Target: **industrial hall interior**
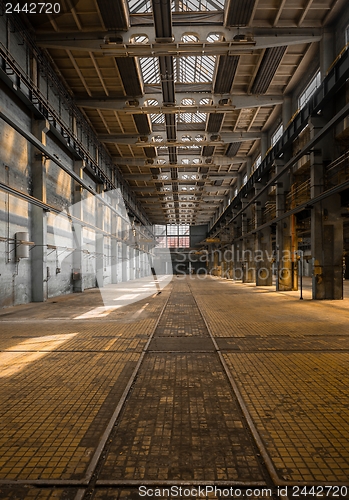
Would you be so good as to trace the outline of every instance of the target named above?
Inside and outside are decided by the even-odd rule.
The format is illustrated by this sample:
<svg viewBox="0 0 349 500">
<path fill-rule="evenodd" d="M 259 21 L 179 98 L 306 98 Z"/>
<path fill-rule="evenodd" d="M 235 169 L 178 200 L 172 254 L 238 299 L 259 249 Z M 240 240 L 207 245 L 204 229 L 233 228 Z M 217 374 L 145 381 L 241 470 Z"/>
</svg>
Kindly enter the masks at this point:
<svg viewBox="0 0 349 500">
<path fill-rule="evenodd" d="M 49 1 L 0 0 L 0 500 L 64 500 L 215 499 L 288 500 L 322 498 L 349 500 L 349 0 L 53 0 Z"/>
</svg>

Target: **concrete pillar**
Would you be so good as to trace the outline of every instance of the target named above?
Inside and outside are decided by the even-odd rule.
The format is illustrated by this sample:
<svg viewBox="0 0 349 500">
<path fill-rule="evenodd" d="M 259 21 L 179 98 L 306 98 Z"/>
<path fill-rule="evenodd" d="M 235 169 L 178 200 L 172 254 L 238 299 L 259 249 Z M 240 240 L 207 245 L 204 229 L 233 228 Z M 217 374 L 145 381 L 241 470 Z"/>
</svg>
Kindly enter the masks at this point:
<svg viewBox="0 0 349 500">
<path fill-rule="evenodd" d="M 237 190 L 239 191 L 241 189 L 242 185 L 243 177 L 242 172 L 238 172 L 237 179 Z"/>
<path fill-rule="evenodd" d="M 273 254 L 272 250 L 271 227 L 266 227 L 261 231 L 257 231 L 255 237 L 255 272 L 256 286 L 272 286 L 272 262 Z M 262 211 L 261 209 L 264 205 L 267 198 L 267 194 L 265 191 L 257 200 L 255 204 L 255 227 L 256 229 L 262 225 Z M 255 183 L 255 194 L 258 194 L 262 186 L 260 183 Z"/>
<path fill-rule="evenodd" d="M 96 274 L 97 286 L 101 289 L 104 285 L 104 234 L 98 231 L 99 228 L 102 232 L 104 229 L 104 203 L 98 198 L 96 198 L 96 224 L 97 228 L 96 235 L 96 244 L 95 248 L 96 254 Z M 97 186 L 97 192 L 102 198 L 103 194 L 103 185 L 99 184 Z"/>
<path fill-rule="evenodd" d="M 246 165 L 246 170 L 247 178 L 249 178 L 251 174 L 252 170 L 252 158 L 248 156 L 247 158 Z"/>
<path fill-rule="evenodd" d="M 125 282 L 129 280 L 129 248 L 127 244 L 126 243 L 122 243 L 122 281 Z"/>
<path fill-rule="evenodd" d="M 47 281 L 48 277 L 47 266 L 47 219 L 46 212 L 41 208 L 31 204 L 31 240 L 35 242 L 35 247 L 33 247 L 30 253 L 31 257 L 31 280 L 32 302 L 42 302 L 47 300 L 48 292 L 48 285 Z M 33 196 L 46 204 L 47 198 L 46 186 L 47 166 L 47 162 L 39 150 L 33 147 L 32 172 Z M 46 136 L 50 126 L 47 120 L 34 120 L 32 126 L 33 135 L 46 146 Z"/>
<path fill-rule="evenodd" d="M 73 253 L 73 292 L 84 292 L 83 271 L 83 225 L 74 220 L 72 225 L 73 235 L 73 246 L 75 250 Z M 72 215 L 78 219 L 83 220 L 82 186 L 77 181 L 73 181 L 73 200 Z M 85 167 L 85 161 L 74 161 L 74 171 L 82 180 L 83 176 L 83 170 Z"/>
<path fill-rule="evenodd" d="M 121 242 L 117 242 L 117 250 L 116 248 L 117 255 L 116 268 L 117 278 L 117 282 L 122 282 L 123 270 L 122 252 L 122 248 L 123 244 Z"/>
<path fill-rule="evenodd" d="M 313 205 L 311 213 L 311 250 L 313 267 L 312 284 L 312 298 L 317 300 L 328 299 L 343 299 L 343 220 L 341 216 L 341 199 L 339 194 L 335 194 Z M 310 158 L 311 166 L 311 196 L 312 198 L 322 193 L 324 189 L 324 176 L 323 151 L 319 149 L 312 151 Z M 312 119 L 309 127 L 312 138 L 325 123 L 318 119 Z"/>
<path fill-rule="evenodd" d="M 320 42 L 320 63 L 321 81 L 325 78 L 326 74 L 333 62 L 335 58 L 335 39 L 334 34 L 332 30 L 325 29 L 322 38 Z"/>
<path fill-rule="evenodd" d="M 282 106 L 282 119 L 283 127 L 284 131 L 285 131 L 292 117 L 292 100 L 290 96 L 284 96 L 284 98 Z"/>
<path fill-rule="evenodd" d="M 343 221 L 341 215 L 341 199 L 339 194 L 335 194 L 319 203 L 315 204 L 312 210 L 311 233 L 311 242 L 313 265 L 312 288 L 312 298 L 317 300 L 326 299 L 334 299 L 338 300 L 343 298 Z"/>
<path fill-rule="evenodd" d="M 238 280 L 242 280 L 243 278 L 242 254 L 242 240 L 240 239 L 234 241 L 233 250 L 233 279 Z"/>
<path fill-rule="evenodd" d="M 129 248 L 129 256 L 130 268 L 129 279 L 131 280 L 135 279 L 135 269 L 136 265 L 135 264 L 136 258 L 136 254 L 135 250 L 131 245 Z"/>
<path fill-rule="evenodd" d="M 294 216 L 283 219 L 277 223 L 276 230 L 276 252 L 277 266 L 276 289 L 282 291 L 298 290 L 298 282 L 296 272 L 296 260 L 293 252 L 294 246 Z M 282 215 L 285 211 L 285 192 L 289 190 L 289 179 L 288 172 L 277 181 L 276 192 L 276 217 Z M 284 165 L 282 161 L 276 159 L 276 174 L 282 169 Z"/>
<path fill-rule="evenodd" d="M 118 215 L 113 211 L 111 211 L 111 283 L 113 284 L 118 283 L 118 242 L 117 238 L 118 234 Z M 113 208 L 117 208 L 117 199 L 113 196 L 110 201 Z"/>
<path fill-rule="evenodd" d="M 111 283 L 115 284 L 118 283 L 118 274 L 117 270 L 118 254 L 118 247 L 117 240 L 112 235 L 111 242 Z"/>
<path fill-rule="evenodd" d="M 250 236 L 251 237 L 244 237 L 242 243 L 242 254 L 243 272 L 242 281 L 245 283 L 249 283 L 254 282 L 254 237 Z M 242 234 L 243 236 L 248 232 L 247 221 L 251 213 L 249 206 L 242 214 Z M 242 200 L 242 207 L 245 208 L 249 200 Z"/>
<path fill-rule="evenodd" d="M 261 156 L 262 160 L 263 160 L 268 150 L 269 146 L 268 139 L 268 135 L 266 132 L 262 132 L 261 135 Z"/>
</svg>

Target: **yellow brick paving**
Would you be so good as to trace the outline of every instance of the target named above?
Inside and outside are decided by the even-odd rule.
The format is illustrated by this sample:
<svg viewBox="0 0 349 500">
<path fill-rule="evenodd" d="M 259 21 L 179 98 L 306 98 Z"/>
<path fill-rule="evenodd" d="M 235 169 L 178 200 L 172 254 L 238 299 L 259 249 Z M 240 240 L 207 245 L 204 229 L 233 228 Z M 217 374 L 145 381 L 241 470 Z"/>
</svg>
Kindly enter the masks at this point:
<svg viewBox="0 0 349 500">
<path fill-rule="evenodd" d="M 51 313 L 49 303 L 21 308 L 19 315 L 13 314 L 14 310 L 0 314 L 0 480 L 60 480 L 83 479 L 93 454 L 141 354 L 143 348 L 154 328 L 157 319 L 169 292 L 165 291 L 155 299 L 134 304 L 113 312 L 105 319 L 90 321 L 66 321 L 66 316 L 75 316 L 81 305 L 81 297 L 74 296 L 65 318 L 61 320 L 49 319 Z M 59 306 L 65 306 L 66 297 Z M 37 490 L 30 490 L 31 495 Z"/>
<path fill-rule="evenodd" d="M 1 500 L 74 500 L 76 494 L 76 490 L 72 489 L 70 490 L 66 489 L 54 488 L 38 488 L 30 486 L 17 486 L 15 488 L 0 486 L 0 496 Z"/>
<path fill-rule="evenodd" d="M 328 334 L 332 333 L 348 335 L 349 307 L 344 308 L 341 301 L 336 301 L 335 305 L 322 301 L 301 301 L 297 298 L 274 292 L 274 288 L 269 292 L 238 283 L 210 278 L 203 280 L 194 279 L 189 280 L 200 308 L 209 324 L 212 332 L 216 337 L 237 337 L 283 335 L 301 337 L 317 334 Z"/>
<path fill-rule="evenodd" d="M 222 498 L 227 498 L 230 500 L 234 497 L 226 495 L 216 493 L 218 494 L 210 493 L 198 496 L 194 494 L 192 495 L 188 494 L 188 488 L 184 487 L 184 485 L 181 497 L 178 493 L 171 494 L 171 490 L 169 493 L 161 494 L 163 489 L 157 490 L 154 486 L 149 488 L 149 493 L 153 493 L 153 495 L 144 496 L 143 498 L 156 498 L 160 500 L 177 500 L 180 498 L 184 498 L 190 500 L 222 500 Z M 97 490 L 93 493 L 92 500 L 117 500 L 121 499 L 130 500 L 138 500 L 142 498 L 139 494 L 137 488 L 132 490 L 123 489 L 119 490 L 117 489 Z M 256 500 L 272 498 L 272 497 L 267 490 L 264 493 L 258 496 L 249 494 L 249 496 L 241 497 L 239 498 L 247 498 L 250 500 Z M 221 487 L 222 492 L 224 489 L 228 492 L 228 488 Z M 167 490 L 165 486 L 163 490 Z"/>
<path fill-rule="evenodd" d="M 225 345 L 223 355 L 236 382 L 250 414 L 281 480 L 317 482 L 343 482 L 349 485 L 349 352 L 327 352 L 333 347 L 340 348 L 340 343 L 348 351 L 348 340 L 349 300 L 330 302 L 300 301 L 295 298 L 275 293 L 260 293 L 249 286 L 212 279 L 206 280 L 205 287 L 194 278 L 190 283 L 197 301 L 217 341 L 223 338 L 231 338 L 231 345 L 239 346 L 239 352 L 229 352 L 229 344 Z M 258 338 L 263 339 L 264 349 L 268 341 L 273 352 L 258 352 L 262 342 Z M 298 352 L 292 352 L 296 347 L 298 336 Z"/>
<path fill-rule="evenodd" d="M 98 435 L 90 446 L 83 446 L 81 443 L 111 390 L 118 383 L 126 385 L 125 381 L 118 380 L 126 367 L 128 378 L 139 357 L 137 354 L 65 353 L 51 353 L 12 376 L 2 378 L 0 390 L 2 404 L 0 410 L 0 479 L 78 479 L 82 478 L 94 449 L 98 443 Z M 104 427 L 109 420 L 105 418 Z M 109 410 L 109 418 L 113 412 Z"/>
<path fill-rule="evenodd" d="M 316 481 L 349 482 L 349 354 L 345 353 L 328 354 L 295 353 L 291 355 L 283 353 L 267 353 L 263 354 L 225 354 L 224 356 L 232 373 L 237 380 L 239 388 L 277 470 L 281 478 L 288 480 L 312 482 Z"/>
</svg>

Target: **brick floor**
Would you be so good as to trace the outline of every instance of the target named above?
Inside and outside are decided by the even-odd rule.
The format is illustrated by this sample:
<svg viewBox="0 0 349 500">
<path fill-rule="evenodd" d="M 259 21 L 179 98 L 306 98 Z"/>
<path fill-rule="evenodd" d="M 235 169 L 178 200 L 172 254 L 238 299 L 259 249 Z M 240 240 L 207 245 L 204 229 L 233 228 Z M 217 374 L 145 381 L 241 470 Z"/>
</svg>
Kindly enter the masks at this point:
<svg viewBox="0 0 349 500">
<path fill-rule="evenodd" d="M 112 310 L 104 317 L 78 318 L 103 304 L 97 291 L 88 291 L 83 295 L 65 296 L 45 303 L 4 310 L 0 315 L 0 480 L 82 480 L 104 432 L 172 290 L 172 294 L 108 443 L 98 468 L 97 480 L 209 481 L 268 481 L 268 475 L 247 423 L 222 367 L 205 323 L 205 319 L 226 363 L 254 426 L 280 481 L 328 484 L 349 484 L 349 298 L 342 301 L 300 301 L 296 295 L 219 279 L 178 278 L 158 296 L 148 297 L 120 309 Z M 0 484 L 0 500 L 74 499 L 78 487 L 36 488 L 23 485 L 7 486 Z M 94 499 L 140 498 L 137 486 L 108 488 L 98 484 L 89 491 Z M 289 490 L 289 499 L 299 498 Z M 170 494 L 161 498 L 179 498 Z"/>
</svg>

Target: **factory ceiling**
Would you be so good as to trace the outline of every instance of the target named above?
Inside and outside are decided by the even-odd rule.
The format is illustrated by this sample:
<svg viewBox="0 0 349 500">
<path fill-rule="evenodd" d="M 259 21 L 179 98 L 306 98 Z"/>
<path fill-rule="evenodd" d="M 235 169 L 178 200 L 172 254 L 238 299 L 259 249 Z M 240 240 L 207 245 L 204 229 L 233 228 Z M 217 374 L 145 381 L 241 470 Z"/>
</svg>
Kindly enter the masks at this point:
<svg viewBox="0 0 349 500">
<path fill-rule="evenodd" d="M 61 14 L 33 16 L 30 20 L 38 45 L 47 51 L 59 74 L 140 201 L 152 222 L 161 224 L 170 223 L 204 224 L 210 220 L 224 198 L 234 191 L 238 171 L 259 151 L 261 135 L 278 116 L 284 99 L 301 80 L 310 61 L 319 50 L 319 44 L 324 28 L 329 25 L 343 3 L 337 0 L 225 0 L 159 0 L 64 0 Z"/>
</svg>

